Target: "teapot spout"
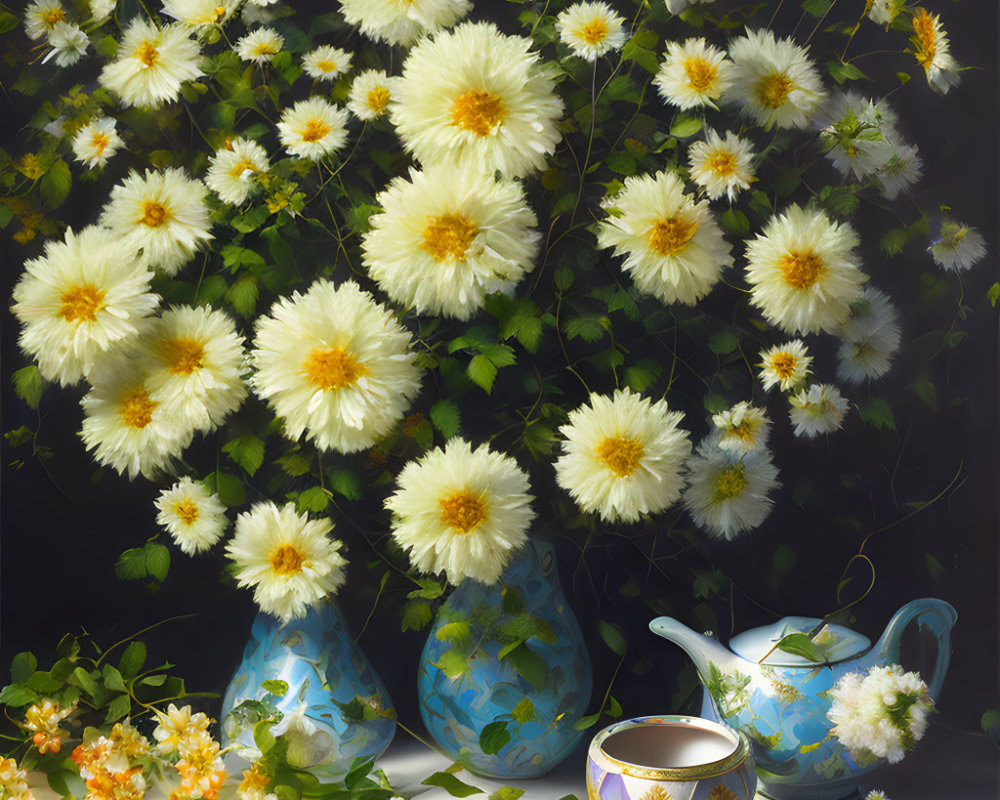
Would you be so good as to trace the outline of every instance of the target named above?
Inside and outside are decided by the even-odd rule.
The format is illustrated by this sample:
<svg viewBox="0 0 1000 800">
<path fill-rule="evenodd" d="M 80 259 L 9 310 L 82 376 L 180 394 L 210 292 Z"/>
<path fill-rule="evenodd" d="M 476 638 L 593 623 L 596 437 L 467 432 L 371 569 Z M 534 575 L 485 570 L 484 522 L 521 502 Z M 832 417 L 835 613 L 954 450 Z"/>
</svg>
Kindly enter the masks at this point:
<svg viewBox="0 0 1000 800">
<path fill-rule="evenodd" d="M 650 621 L 649 626 L 651 631 L 673 642 L 682 648 L 691 659 L 700 674 L 705 677 L 710 674 L 712 664 L 725 671 L 732 662 L 743 661 L 714 639 L 692 630 L 671 617 L 662 616 Z"/>
</svg>

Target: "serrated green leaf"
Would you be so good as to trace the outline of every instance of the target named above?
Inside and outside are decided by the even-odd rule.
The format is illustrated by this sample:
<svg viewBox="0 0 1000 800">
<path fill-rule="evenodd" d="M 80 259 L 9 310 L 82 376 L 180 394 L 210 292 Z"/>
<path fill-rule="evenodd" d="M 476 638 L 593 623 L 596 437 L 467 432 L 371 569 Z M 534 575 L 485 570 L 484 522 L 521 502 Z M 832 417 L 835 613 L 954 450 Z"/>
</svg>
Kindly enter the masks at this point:
<svg viewBox="0 0 1000 800">
<path fill-rule="evenodd" d="M 497 366 L 488 358 L 481 354 L 477 354 L 470 361 L 466 371 L 468 376 L 471 380 L 488 394 L 492 392 L 492 386 L 497 373 Z"/>
<path fill-rule="evenodd" d="M 116 691 L 123 692 L 128 691 L 123 677 L 119 670 L 112 665 L 105 663 L 102 669 L 102 678 L 105 686 L 109 689 Z"/>
<path fill-rule="evenodd" d="M 818 18 L 822 17 L 829 11 L 835 0 L 803 0 L 802 5 L 802 10 L 806 13 Z"/>
<path fill-rule="evenodd" d="M 171 558 L 169 549 L 165 546 L 156 542 L 148 542 L 145 546 L 145 560 L 147 573 L 152 577 L 161 582 L 165 580 L 169 570 Z"/>
<path fill-rule="evenodd" d="M 237 313 L 246 318 L 251 316 L 256 309 L 259 296 L 259 290 L 256 277 L 245 275 L 233 284 L 225 294 L 226 301 Z"/>
<path fill-rule="evenodd" d="M 74 676 L 79 686 L 85 691 L 96 701 L 101 696 L 101 690 L 96 680 L 86 669 L 81 666 L 77 666 L 73 671 L 72 675 Z"/>
<path fill-rule="evenodd" d="M 446 772 L 436 772 L 425 779 L 420 783 L 423 785 L 439 787 L 448 792 L 451 796 L 462 798 L 477 794 L 483 793 L 483 791 L 469 784 L 465 783 L 454 776 Z"/>
<path fill-rule="evenodd" d="M 144 548 L 131 548 L 122 552 L 119 556 L 115 566 L 115 573 L 119 580 L 140 580 L 147 576 L 145 552 Z"/>
<path fill-rule="evenodd" d="M 603 318 L 596 316 L 579 316 L 568 319 L 564 325 L 564 330 L 568 339 L 582 338 L 584 341 L 592 343 L 598 341 L 603 338 L 606 333 L 606 329 L 600 320 Z"/>
<path fill-rule="evenodd" d="M 502 721 L 498 720 L 488 724 L 481 730 L 479 738 L 479 743 L 481 751 L 488 755 L 493 755 L 499 753 L 501 749 L 511 741 L 511 736 L 507 728 L 507 721 Z"/>
<path fill-rule="evenodd" d="M 992 307 L 996 307 L 998 302 L 1000 299 L 1000 282 L 996 282 L 988 289 L 987 296 Z"/>
<path fill-rule="evenodd" d="M 709 349 L 713 352 L 720 355 L 726 355 L 736 350 L 739 344 L 737 336 L 727 327 L 724 327 L 710 337 L 708 343 Z"/>
<path fill-rule="evenodd" d="M 878 245 L 881 252 L 888 257 L 895 256 L 902 252 L 904 247 L 910 238 L 909 232 L 903 228 L 892 228 L 882 235 Z"/>
<path fill-rule="evenodd" d="M 832 60 L 827 63 L 827 68 L 830 74 L 838 84 L 842 84 L 849 80 L 856 80 L 866 78 L 865 74 L 853 64 Z"/>
<path fill-rule="evenodd" d="M 401 614 L 401 630 L 404 631 L 410 630 L 419 631 L 423 630 L 429 624 L 433 618 L 433 614 L 430 604 L 423 600 L 410 600 L 402 607 Z"/>
<path fill-rule="evenodd" d="M 534 636 L 537 631 L 537 625 L 533 617 L 527 613 L 522 613 L 502 626 L 499 632 L 501 641 L 524 641 Z"/>
<path fill-rule="evenodd" d="M 637 43 L 640 39 L 633 37 L 622 47 L 622 59 L 626 61 L 633 61 L 637 63 L 652 74 L 656 74 L 659 69 L 659 64 L 655 52 Z"/>
<path fill-rule="evenodd" d="M 859 415 L 865 423 L 877 429 L 887 428 L 891 430 L 897 430 L 892 409 L 885 400 L 878 398 L 870 398 L 857 404 Z"/>
<path fill-rule="evenodd" d="M 800 656 L 814 663 L 821 663 L 825 658 L 823 649 L 814 643 L 806 633 L 793 633 L 782 637 L 776 645 L 776 649 L 794 655 Z"/>
<path fill-rule="evenodd" d="M 214 490 L 222 503 L 228 506 L 238 506 L 246 503 L 246 494 L 242 483 L 236 475 L 217 470 L 206 478 L 206 484 L 210 490 Z"/>
<path fill-rule="evenodd" d="M 131 710 L 131 700 L 128 694 L 120 694 L 111 700 L 104 720 L 104 724 L 111 724 L 123 718 L 129 714 Z"/>
<path fill-rule="evenodd" d="M 619 627 L 614 624 L 604 620 L 599 620 L 599 631 L 602 638 L 605 643 L 611 650 L 619 655 L 623 655 L 627 647 L 627 642 Z"/>
<path fill-rule="evenodd" d="M 265 444 L 263 440 L 251 435 L 244 435 L 231 440 L 221 448 L 235 463 L 246 471 L 251 477 L 263 465 L 265 454 Z"/>
<path fill-rule="evenodd" d="M 730 208 L 725 210 L 720 216 L 720 223 L 724 230 L 730 233 L 741 235 L 750 232 L 750 222 L 744 213 L 737 209 Z"/>
<path fill-rule="evenodd" d="M 514 721 L 520 725 L 530 722 L 536 718 L 534 705 L 528 697 L 524 697 L 518 702 L 510 712 Z"/>
<path fill-rule="evenodd" d="M 330 498 L 326 490 L 320 486 L 314 486 L 299 493 L 296 503 L 297 510 L 301 512 L 307 512 L 309 511 L 317 513 L 324 511 L 330 503 Z"/>
<path fill-rule="evenodd" d="M 470 624 L 468 620 L 459 620 L 443 625 L 435 631 L 435 636 L 438 640 L 445 641 L 450 641 L 457 644 L 466 641 L 470 638 Z"/>
<path fill-rule="evenodd" d="M 56 679 L 48 671 L 36 671 L 25 680 L 25 685 L 34 690 L 42 694 L 50 694 L 60 689 L 63 685 L 63 681 Z"/>
<path fill-rule="evenodd" d="M 491 794 L 489 800 L 517 800 L 525 794 L 525 790 L 517 787 L 508 786 L 502 787 Z"/>
<path fill-rule="evenodd" d="M 72 175 L 69 167 L 64 160 L 60 158 L 55 161 L 39 182 L 39 190 L 46 207 L 50 209 L 56 209 L 63 205 L 69 194 L 72 184 Z"/>
<path fill-rule="evenodd" d="M 327 479 L 331 490 L 336 492 L 349 500 L 360 500 L 364 495 L 359 477 L 353 469 L 345 467 L 327 470 Z"/>
<path fill-rule="evenodd" d="M 33 673 L 37 670 L 37 660 L 33 653 L 29 651 L 23 651 L 15 655 L 11 661 L 10 672 L 10 678 L 12 683 L 20 683 L 25 681 Z"/>
<path fill-rule="evenodd" d="M 703 125 L 703 118 L 691 115 L 678 114 L 674 119 L 671 125 L 670 132 L 671 135 L 678 138 L 687 138 L 694 135 L 702 129 Z"/>
<path fill-rule="evenodd" d="M 469 670 L 469 665 L 466 659 L 462 654 L 455 650 L 447 650 L 439 657 L 438 661 L 433 663 L 449 680 L 456 681 L 468 674 Z"/>
<path fill-rule="evenodd" d="M 123 677 L 126 681 L 131 680 L 136 677 L 142 668 L 146 661 L 147 649 L 144 643 L 139 641 L 134 641 L 129 643 L 122 656 L 119 662 L 118 668 Z"/>
<path fill-rule="evenodd" d="M 433 424 L 446 440 L 458 435 L 460 428 L 460 412 L 456 403 L 447 397 L 435 403 L 429 410 L 429 416 Z"/>
<path fill-rule="evenodd" d="M 31 408 L 38 408 L 42 396 L 43 380 L 37 366 L 31 365 L 17 370 L 12 375 L 12 380 L 16 394 Z"/>
</svg>

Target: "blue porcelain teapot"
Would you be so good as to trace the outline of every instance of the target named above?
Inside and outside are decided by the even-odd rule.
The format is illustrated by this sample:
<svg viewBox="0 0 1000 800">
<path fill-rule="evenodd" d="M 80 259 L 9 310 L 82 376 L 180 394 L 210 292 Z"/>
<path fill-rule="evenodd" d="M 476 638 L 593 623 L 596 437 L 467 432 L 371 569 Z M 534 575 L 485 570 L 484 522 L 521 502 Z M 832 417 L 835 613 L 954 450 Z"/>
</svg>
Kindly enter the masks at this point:
<svg viewBox="0 0 1000 800">
<path fill-rule="evenodd" d="M 846 672 L 863 673 L 873 666 L 900 663 L 900 645 L 904 631 L 914 623 L 936 640 L 936 661 L 931 672 L 921 671 L 932 698 L 937 698 L 950 660 L 950 632 L 958 616 L 952 606 L 942 600 L 927 598 L 906 603 L 893 617 L 874 646 L 868 638 L 845 627 L 806 617 L 787 617 L 775 623 L 741 633 L 730 640 L 728 649 L 712 638 L 692 631 L 671 617 L 655 618 L 649 629 L 679 645 L 693 661 L 706 690 L 702 716 L 726 723 L 748 735 L 757 765 L 761 792 L 776 800 L 836 800 L 852 794 L 860 777 L 878 765 L 858 764 L 829 732 L 832 725 L 826 716 L 831 706 L 829 691 Z"/>
</svg>

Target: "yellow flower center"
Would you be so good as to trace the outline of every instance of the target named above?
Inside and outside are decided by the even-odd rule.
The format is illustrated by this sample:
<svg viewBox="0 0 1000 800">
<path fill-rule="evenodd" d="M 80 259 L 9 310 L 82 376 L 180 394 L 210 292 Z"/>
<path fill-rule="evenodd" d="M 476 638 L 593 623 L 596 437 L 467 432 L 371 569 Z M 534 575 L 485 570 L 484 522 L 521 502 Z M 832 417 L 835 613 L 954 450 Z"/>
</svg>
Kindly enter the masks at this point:
<svg viewBox="0 0 1000 800">
<path fill-rule="evenodd" d="M 593 46 L 598 44 L 604 40 L 609 32 L 609 27 L 605 19 L 599 15 L 594 17 L 591 21 L 579 28 L 575 33 L 589 45 Z"/>
<path fill-rule="evenodd" d="M 305 556 L 297 550 L 294 546 L 287 544 L 283 544 L 274 551 L 270 558 L 270 562 L 273 570 L 277 575 L 289 575 L 296 574 L 302 571 L 302 566 L 305 561 Z"/>
<path fill-rule="evenodd" d="M 159 55 L 157 47 L 155 43 L 147 40 L 142 42 L 135 50 L 135 56 L 143 63 L 145 67 L 149 68 L 153 67 L 157 60 Z"/>
<path fill-rule="evenodd" d="M 757 86 L 757 93 L 760 103 L 767 108 L 776 109 L 784 105 L 794 87 L 793 82 L 782 74 L 776 73 L 762 78 Z"/>
<path fill-rule="evenodd" d="M 390 99 L 390 94 L 389 90 L 381 86 L 377 86 L 368 92 L 367 100 L 368 106 L 376 115 L 380 115 L 385 111 Z"/>
<path fill-rule="evenodd" d="M 619 478 L 626 478 L 631 476 L 637 469 L 645 451 L 643 446 L 637 439 L 618 437 L 605 437 L 597 446 L 595 450 L 598 459 L 612 472 Z"/>
<path fill-rule="evenodd" d="M 124 425 L 131 428 L 142 429 L 152 422 L 152 414 L 158 404 L 150 400 L 145 388 L 139 387 L 128 392 L 123 399 L 120 410 L 120 416 Z"/>
<path fill-rule="evenodd" d="M 161 339 L 160 346 L 165 359 L 170 365 L 169 370 L 171 374 L 190 374 L 197 369 L 201 369 L 204 365 L 204 348 L 202 343 L 194 338 L 183 337 Z"/>
<path fill-rule="evenodd" d="M 657 220 L 647 234 L 648 244 L 660 256 L 676 255 L 683 251 L 698 230 L 699 226 L 697 222 L 687 220 L 682 217 L 676 216 Z"/>
<path fill-rule="evenodd" d="M 357 361 L 351 353 L 343 347 L 336 346 L 324 350 L 316 349 L 310 353 L 304 365 L 304 370 L 309 381 L 318 388 L 324 390 L 331 389 L 335 390 L 355 384 L 360 377 L 367 375 L 369 371 L 365 365 Z"/>
<path fill-rule="evenodd" d="M 936 56 L 936 39 L 934 22 L 935 18 L 927 10 L 922 8 L 919 13 L 913 17 L 913 26 L 916 37 L 916 43 L 917 49 L 914 55 L 920 64 L 927 70 Z"/>
<path fill-rule="evenodd" d="M 274 45 L 272 42 L 261 41 L 256 43 L 252 51 L 255 56 L 273 55 L 279 53 L 279 48 Z"/>
<path fill-rule="evenodd" d="M 732 499 L 740 495 L 747 485 L 747 480 L 745 471 L 743 467 L 739 465 L 734 465 L 721 471 L 716 479 L 715 494 L 716 501 L 723 501 Z"/>
<path fill-rule="evenodd" d="M 423 249 L 439 262 L 448 260 L 463 261 L 478 232 L 478 226 L 459 212 L 433 217 L 423 231 Z"/>
<path fill-rule="evenodd" d="M 757 424 L 749 420 L 744 420 L 738 424 L 731 427 L 728 432 L 728 435 L 744 442 L 751 442 L 756 438 Z"/>
<path fill-rule="evenodd" d="M 826 269 L 823 260 L 810 251 L 806 252 L 789 251 L 780 257 L 778 265 L 782 272 L 786 283 L 791 286 L 798 289 L 807 289 L 816 283 L 822 276 Z"/>
<path fill-rule="evenodd" d="M 715 81 L 717 74 L 717 67 L 709 61 L 699 57 L 692 57 L 684 60 L 683 67 L 690 87 L 696 91 L 703 93 L 709 90 Z"/>
<path fill-rule="evenodd" d="M 502 123 L 505 115 L 502 99 L 498 96 L 485 91 L 469 91 L 459 96 L 453 103 L 451 113 L 451 124 L 481 136 L 493 135 Z"/>
<path fill-rule="evenodd" d="M 320 71 L 326 73 L 335 72 L 338 68 L 336 63 L 330 60 L 323 59 L 316 62 L 315 67 Z"/>
<path fill-rule="evenodd" d="M 110 142 L 109 136 L 102 132 L 94 132 L 92 139 L 92 146 L 96 149 L 98 154 L 102 154 Z"/>
<path fill-rule="evenodd" d="M 311 119 L 306 124 L 301 135 L 303 141 L 308 142 L 315 142 L 321 139 L 330 133 L 331 129 L 326 123 L 318 119 Z"/>
<path fill-rule="evenodd" d="M 797 362 L 796 358 L 792 353 L 784 352 L 775 353 L 771 358 L 770 367 L 783 381 L 793 376 Z"/>
<path fill-rule="evenodd" d="M 156 228 L 165 224 L 169 219 L 170 215 L 167 209 L 161 204 L 155 201 L 148 200 L 143 202 L 143 215 L 139 222 L 151 228 Z"/>
<path fill-rule="evenodd" d="M 199 518 L 199 510 L 197 504 L 189 498 L 184 498 L 174 504 L 174 510 L 177 515 L 185 525 L 191 525 Z"/>
<path fill-rule="evenodd" d="M 441 511 L 441 521 L 454 531 L 461 534 L 467 534 L 481 524 L 487 517 L 487 510 L 486 503 L 466 489 L 455 491 L 439 500 Z"/>
<path fill-rule="evenodd" d="M 103 309 L 105 294 L 102 290 L 90 285 L 78 286 L 63 293 L 60 298 L 61 305 L 57 315 L 69 322 L 95 321 L 97 312 Z"/>
<path fill-rule="evenodd" d="M 258 170 L 256 166 L 250 159 L 243 158 L 229 170 L 229 175 L 234 178 L 240 178 L 245 171 L 249 171 L 254 172 Z"/>
<path fill-rule="evenodd" d="M 55 24 L 61 21 L 65 18 L 65 10 L 57 7 L 48 10 L 41 15 L 41 19 L 44 25 L 50 28 L 55 26 Z"/>
<path fill-rule="evenodd" d="M 729 176 L 736 172 L 737 166 L 737 158 L 732 152 L 720 150 L 711 154 L 706 161 L 706 167 L 720 177 L 724 178 Z"/>
</svg>

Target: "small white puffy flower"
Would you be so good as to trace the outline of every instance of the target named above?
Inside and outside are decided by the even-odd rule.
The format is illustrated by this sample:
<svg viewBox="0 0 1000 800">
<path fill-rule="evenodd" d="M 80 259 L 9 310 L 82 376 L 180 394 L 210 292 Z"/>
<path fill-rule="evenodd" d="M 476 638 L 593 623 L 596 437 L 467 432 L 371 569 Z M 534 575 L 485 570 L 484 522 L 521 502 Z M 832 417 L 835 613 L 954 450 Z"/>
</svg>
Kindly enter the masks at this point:
<svg viewBox="0 0 1000 800">
<path fill-rule="evenodd" d="M 796 339 L 785 343 L 770 347 L 760 353 L 761 361 L 758 365 L 761 369 L 760 376 L 764 389 L 768 390 L 776 385 L 783 391 L 788 391 L 800 383 L 810 373 L 809 366 L 813 360 L 802 340 Z"/>
<path fill-rule="evenodd" d="M 218 195 L 222 201 L 234 205 L 242 204 L 257 185 L 254 178 L 257 174 L 267 172 L 270 166 L 265 149 L 258 142 L 240 137 L 231 141 L 217 151 L 209 160 L 209 168 L 205 180 L 206 185 Z"/>
<path fill-rule="evenodd" d="M 77 160 L 83 162 L 88 168 L 103 167 L 107 161 L 124 143 L 117 132 L 115 119 L 107 117 L 100 117 L 89 121 L 78 130 L 72 141 L 72 148 Z"/>
<path fill-rule="evenodd" d="M 740 191 L 747 189 L 758 179 L 754 176 L 753 161 L 755 156 L 750 142 L 739 137 L 731 131 L 727 131 L 724 139 L 710 128 L 706 133 L 705 140 L 693 143 L 688 150 L 690 176 L 693 181 L 704 189 L 709 198 L 715 200 L 725 195 L 732 202 Z"/>
<path fill-rule="evenodd" d="M 665 4 L 668 11 L 674 15 L 679 15 L 690 5 L 702 5 L 715 1 L 713 0 L 665 0 Z"/>
<path fill-rule="evenodd" d="M 322 45 L 311 50 L 302 57 L 302 66 L 305 73 L 316 80 L 322 80 L 333 81 L 349 70 L 353 56 L 344 50 L 328 45 Z"/>
<path fill-rule="evenodd" d="M 250 32 L 238 40 L 234 47 L 236 53 L 243 61 L 251 61 L 261 66 L 269 62 L 280 52 L 284 42 L 284 37 L 271 27 L 260 27 Z"/>
<path fill-rule="evenodd" d="M 897 145 L 895 150 L 888 160 L 876 173 L 876 178 L 881 192 L 888 200 L 893 200 L 921 178 L 923 163 L 915 146 L 904 143 Z"/>
<path fill-rule="evenodd" d="M 253 587 L 255 601 L 262 611 L 278 618 L 283 623 L 306 615 L 309 608 L 317 605 L 327 596 L 335 594 L 346 580 L 344 569 L 347 563 L 340 553 L 342 542 L 327 537 L 334 525 L 327 519 L 310 520 L 307 515 L 296 513 L 294 503 L 288 503 L 280 508 L 272 502 L 261 502 L 237 517 L 234 534 L 226 547 L 226 555 L 236 566 L 235 576 L 239 587 Z"/>
<path fill-rule="evenodd" d="M 833 221 L 821 210 L 790 205 L 782 214 L 773 216 L 762 232 L 746 245 L 746 278 L 751 287 L 751 304 L 760 309 L 767 320 L 787 333 L 835 332 L 848 316 L 851 303 L 861 298 L 867 276 L 859 269 L 859 259 L 855 251 L 860 240 L 850 225 Z"/>
<path fill-rule="evenodd" d="M 858 181 L 883 169 L 894 154 L 897 135 L 894 127 L 895 115 L 888 111 L 884 102 L 877 103 L 854 92 L 838 92 L 829 97 L 818 114 L 824 124 L 820 132 L 820 141 L 826 150 L 827 157 L 843 176 L 850 174 Z"/>
<path fill-rule="evenodd" d="M 837 377 L 846 382 L 858 385 L 868 379 L 878 378 L 889 371 L 892 357 L 899 348 L 901 337 L 898 311 L 891 303 L 887 295 L 872 287 L 868 287 L 862 299 L 852 304 L 851 315 L 838 333 L 841 343 L 838 352 Z"/>
<path fill-rule="evenodd" d="M 662 512 L 679 499 L 684 482 L 682 475 L 683 464 L 691 449 L 687 431 L 679 427 L 684 414 L 669 410 L 665 401 L 652 401 L 626 389 L 616 390 L 611 398 L 591 393 L 588 403 L 569 413 L 569 423 L 559 428 L 563 438 L 562 453 L 555 465 L 557 483 L 569 493 L 585 512 L 596 513 L 606 521 L 636 522 L 642 514 Z"/>
<path fill-rule="evenodd" d="M 297 102 L 290 108 L 285 109 L 277 126 L 280 140 L 290 155 L 316 161 L 341 149 L 346 144 L 348 112 L 321 98 L 316 97 Z"/>
<path fill-rule="evenodd" d="M 227 21 L 239 6 L 239 0 L 163 0 L 162 13 L 179 21 L 192 28 L 198 29 L 210 25 L 220 25 Z"/>
<path fill-rule="evenodd" d="M 790 409 L 789 415 L 794 427 L 795 435 L 812 439 L 818 435 L 830 433 L 840 428 L 849 407 L 849 403 L 835 386 L 827 384 L 817 383 L 801 390 L 789 397 Z"/>
<path fill-rule="evenodd" d="M 117 4 L 117 0 L 89 0 L 90 11 L 94 21 L 101 22 L 110 17 Z"/>
<path fill-rule="evenodd" d="M 666 101 L 683 110 L 705 106 L 714 107 L 716 102 L 733 81 L 733 66 L 724 52 L 707 43 L 704 38 L 689 38 L 682 43 L 674 41 L 668 42 L 664 59 L 654 80 L 660 95 Z"/>
<path fill-rule="evenodd" d="M 867 0 L 866 14 L 874 23 L 882 25 L 889 25 L 901 11 L 904 4 L 904 0 Z"/>
<path fill-rule="evenodd" d="M 604 203 L 610 215 L 598 225 L 598 246 L 604 248 L 614 247 L 614 256 L 626 256 L 621 268 L 631 275 L 638 289 L 668 304 L 676 302 L 693 305 L 706 295 L 720 278 L 723 268 L 732 264 L 731 248 L 711 213 L 706 200 L 697 202 L 684 191 L 684 185 L 674 172 L 660 172 L 655 175 L 628 176 L 620 193 Z"/>
<path fill-rule="evenodd" d="M 384 41 L 391 45 L 409 45 L 422 37 L 453 25 L 473 8 L 470 0 L 408 0 L 404 3 L 397 0 L 340 0 L 341 12 L 348 23 L 358 27 L 365 36 L 377 41 Z"/>
<path fill-rule="evenodd" d="M 577 2 L 565 9 L 556 17 L 555 28 L 561 41 L 569 47 L 574 54 L 586 60 L 593 61 L 610 51 L 620 48 L 628 36 L 623 26 L 624 20 L 609 6 L 603 2 Z"/>
<path fill-rule="evenodd" d="M 798 46 L 789 38 L 777 39 L 769 29 L 750 31 L 730 43 L 729 56 L 733 63 L 732 84 L 724 99 L 732 99 L 742 106 L 743 111 L 766 129 L 776 126 L 780 128 L 805 128 L 824 97 L 823 87 L 818 72 L 808 57 L 806 49 Z"/>
<path fill-rule="evenodd" d="M 204 200 L 207 189 L 201 181 L 189 178 L 183 169 L 168 168 L 160 172 L 148 170 L 141 176 L 134 171 L 112 190 L 107 204 L 102 211 L 100 222 L 135 248 L 141 248 L 144 256 L 152 266 L 168 276 L 176 274 L 194 255 L 201 246 L 212 238 L 209 212 Z"/>
<path fill-rule="evenodd" d="M 777 469 L 772 461 L 770 452 L 762 446 L 741 455 L 719 447 L 719 434 L 715 433 L 699 444 L 697 453 L 688 460 L 688 485 L 683 494 L 683 503 L 697 525 L 714 536 L 731 540 L 738 534 L 759 527 L 770 513 L 773 504 L 770 493 L 779 486 Z"/>
<path fill-rule="evenodd" d="M 764 445 L 767 441 L 770 425 L 764 410 L 753 406 L 744 400 L 725 411 L 713 415 L 712 422 L 719 432 L 718 445 L 721 449 L 738 454 L 744 454 Z"/>
<path fill-rule="evenodd" d="M 115 60 L 104 67 L 99 77 L 100 84 L 117 94 L 125 106 L 158 107 L 178 97 L 183 83 L 197 78 L 203 74 L 198 44 L 190 36 L 190 30 L 182 24 L 174 23 L 160 28 L 140 16 L 135 16 L 125 31 L 119 46 Z"/>
<path fill-rule="evenodd" d="M 920 8 L 913 18 L 914 35 L 910 38 L 914 48 L 913 53 L 918 62 L 925 70 L 927 81 L 932 90 L 940 94 L 946 94 L 951 87 L 957 85 L 960 80 L 959 72 L 960 66 L 950 53 L 950 45 L 940 20 L 940 15 L 932 15 L 926 8 Z"/>
<path fill-rule="evenodd" d="M 158 510 L 157 521 L 171 536 L 174 542 L 184 553 L 191 555 L 208 550 L 222 537 L 228 521 L 225 514 L 225 507 L 214 493 L 209 492 L 203 484 L 185 476 L 169 488 L 160 493 L 154 504 Z"/>
<path fill-rule="evenodd" d="M 980 261 L 986 254 L 986 242 L 981 233 L 974 228 L 951 219 L 944 219 L 941 224 L 938 238 L 929 249 L 933 259 L 939 266 L 952 271 L 967 270 Z"/>
<path fill-rule="evenodd" d="M 423 573 L 433 574 L 444 572 L 449 583 L 457 585 L 466 577 L 491 586 L 499 579 L 512 554 L 527 541 L 526 531 L 535 515 L 531 509 L 528 478 L 513 459 L 482 445 L 475 449 L 466 441 L 456 437 L 446 444 L 407 464 L 397 478 L 398 490 L 385 501 L 385 507 L 393 513 L 392 537 L 408 554 L 412 564 Z"/>
<path fill-rule="evenodd" d="M 43 64 L 53 57 L 58 67 L 66 67 L 76 63 L 83 57 L 90 42 L 86 33 L 78 26 L 72 23 L 58 22 L 53 28 L 48 37 L 48 43 L 53 49 L 43 58 Z"/>
<path fill-rule="evenodd" d="M 33 0 L 24 11 L 24 25 L 27 36 L 34 41 L 41 39 L 51 33 L 55 26 L 66 19 L 66 11 L 59 0 Z"/>
<path fill-rule="evenodd" d="M 348 109 L 361 120 L 371 120 L 385 115 L 389 108 L 389 104 L 399 80 L 395 77 L 390 77 L 382 70 L 366 70 L 357 76 L 352 84 L 347 104 Z"/>
</svg>

